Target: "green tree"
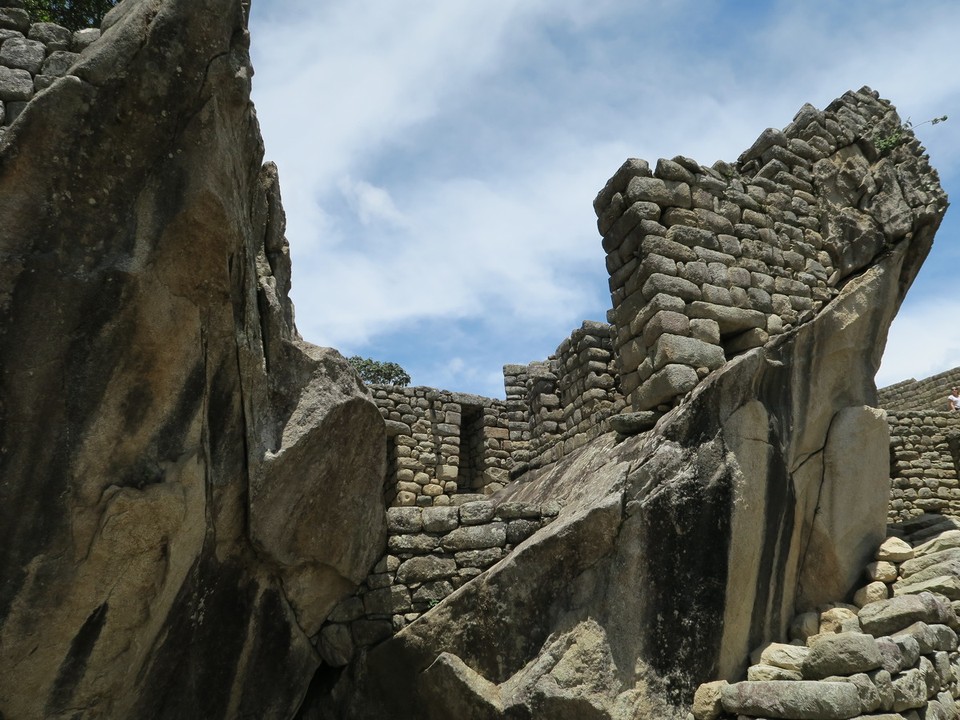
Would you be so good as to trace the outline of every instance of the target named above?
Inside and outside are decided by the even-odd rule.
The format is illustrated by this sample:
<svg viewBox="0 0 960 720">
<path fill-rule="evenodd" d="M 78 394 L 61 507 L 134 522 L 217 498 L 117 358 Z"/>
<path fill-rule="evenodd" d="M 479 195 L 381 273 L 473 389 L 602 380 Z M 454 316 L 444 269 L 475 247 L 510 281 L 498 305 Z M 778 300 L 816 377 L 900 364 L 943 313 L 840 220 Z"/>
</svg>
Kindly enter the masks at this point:
<svg viewBox="0 0 960 720">
<path fill-rule="evenodd" d="M 120 0 L 24 0 L 24 7 L 29 13 L 34 22 L 53 22 L 73 30 L 91 27 L 98 27 L 103 17 Z"/>
<path fill-rule="evenodd" d="M 367 383 L 396 385 L 401 387 L 406 386 L 410 383 L 411 379 L 408 373 L 397 363 L 379 361 L 354 355 L 346 359 L 353 366 L 362 380 Z"/>
</svg>

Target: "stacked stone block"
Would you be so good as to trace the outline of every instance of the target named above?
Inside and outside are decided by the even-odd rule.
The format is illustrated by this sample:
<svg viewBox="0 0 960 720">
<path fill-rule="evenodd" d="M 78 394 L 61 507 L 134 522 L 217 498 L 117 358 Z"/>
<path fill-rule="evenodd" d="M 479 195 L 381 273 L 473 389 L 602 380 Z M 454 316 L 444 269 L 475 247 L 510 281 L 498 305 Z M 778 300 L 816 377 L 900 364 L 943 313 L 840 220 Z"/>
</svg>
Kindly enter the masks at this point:
<svg viewBox="0 0 960 720">
<path fill-rule="evenodd" d="M 509 435 L 503 402 L 488 398 L 421 387 L 398 387 L 374 384 L 371 388 L 376 403 L 386 423 L 388 442 L 385 498 L 388 505 L 425 507 L 450 505 L 458 495 L 471 492 L 492 493 L 502 488 L 509 479 L 510 451 Z M 464 425 L 464 413 L 468 413 L 468 424 Z"/>
<path fill-rule="evenodd" d="M 609 428 L 607 419 L 623 410 L 625 403 L 618 387 L 613 350 L 614 330 L 612 325 L 586 320 L 547 360 L 534 362 L 527 365 L 506 365 L 504 371 L 508 424 L 513 444 L 512 462 L 514 470 L 543 466 L 559 460 Z"/>
<path fill-rule="evenodd" d="M 668 409 L 703 377 L 735 355 L 760 345 L 811 317 L 837 293 L 837 285 L 865 265 L 889 243 L 909 234 L 911 220 L 884 218 L 881 210 L 869 216 L 859 210 L 850 212 L 834 199 L 839 193 L 860 194 L 862 207 L 884 202 L 872 173 L 891 178 L 887 190 L 892 192 L 902 167 L 910 174 L 936 178 L 915 138 L 905 145 L 909 157 L 898 166 L 881 160 L 871 138 L 900 124 L 892 107 L 867 88 L 847 94 L 822 112 L 806 104 L 785 130 L 766 130 L 735 166 L 719 162 L 707 168 L 686 157 L 659 160 L 652 170 L 644 160 L 628 159 L 598 195 L 594 204 L 606 256 L 622 391 L 635 410 Z M 921 190 L 906 199 L 918 215 L 936 212 L 946 199 Z"/>
<path fill-rule="evenodd" d="M 925 412 L 913 411 L 888 411 L 891 439 L 891 495 L 889 515 L 891 522 L 901 521 L 927 513 L 938 513 L 960 517 L 960 481 L 957 476 L 960 465 L 960 413 L 930 410 Z"/>
<path fill-rule="evenodd" d="M 562 451 L 565 455 L 582 446 L 606 429 L 605 420 L 622 409 L 624 404 L 617 385 L 617 376 L 613 352 L 614 328 L 611 324 L 587 321 L 557 348 L 556 357 L 559 370 L 558 387 L 563 415 L 564 430 Z"/>
<path fill-rule="evenodd" d="M 91 28 L 74 32 L 56 24 L 43 22 L 33 23 L 20 0 L 0 0 L 5 7 L 0 7 L 0 138 L 23 111 L 33 96 L 53 83 L 57 78 L 66 75 L 83 50 L 99 38 L 100 30 Z"/>
<path fill-rule="evenodd" d="M 441 601 L 459 587 L 504 558 L 519 544 L 555 518 L 560 509 L 555 505 L 537 506 L 519 502 L 496 503 L 491 500 L 475 500 L 458 506 L 412 507 L 394 507 L 387 510 L 388 539 L 387 552 L 353 596 L 341 602 L 331 613 L 315 640 L 318 650 L 326 663 L 333 666 L 344 666 L 359 648 L 369 647 L 391 636 Z"/>
<path fill-rule="evenodd" d="M 960 387 L 960 367 L 931 376 L 923 380 L 910 379 L 878 390 L 879 406 L 889 411 L 939 411 L 948 409 L 947 397 L 952 387 Z"/>
<path fill-rule="evenodd" d="M 915 530 L 908 540 L 892 536 L 885 541 L 864 573 L 865 585 L 854 594 L 854 604 L 837 604 L 798 616 L 791 624 L 791 644 L 770 643 L 754 651 L 746 681 L 732 684 L 722 681 L 703 684 L 695 695 L 692 715 L 695 720 L 766 718 L 836 720 L 876 718 L 915 720 L 957 718 L 960 693 L 960 654 L 958 648 L 960 597 L 960 531 L 957 524 L 949 519 L 926 516 L 898 529 Z"/>
</svg>

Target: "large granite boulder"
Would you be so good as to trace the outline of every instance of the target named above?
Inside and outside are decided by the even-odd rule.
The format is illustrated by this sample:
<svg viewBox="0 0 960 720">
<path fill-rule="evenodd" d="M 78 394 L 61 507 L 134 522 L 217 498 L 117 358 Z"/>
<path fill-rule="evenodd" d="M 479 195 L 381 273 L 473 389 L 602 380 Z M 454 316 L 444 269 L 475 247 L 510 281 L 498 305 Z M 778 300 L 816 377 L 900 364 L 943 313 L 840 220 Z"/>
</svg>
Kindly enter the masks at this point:
<svg viewBox="0 0 960 720">
<path fill-rule="evenodd" d="M 310 640 L 331 607 L 367 573 L 386 542 L 382 492 L 385 456 L 384 425 L 366 390 L 338 352 L 306 345 L 296 333 L 289 297 L 290 267 L 275 167 L 262 165 L 262 144 L 251 102 L 245 11 L 240 0 L 125 0 L 105 18 L 103 37 L 86 49 L 68 74 L 31 100 L 0 144 L 0 717 L 289 718 L 297 710 L 320 660 Z"/>
<path fill-rule="evenodd" d="M 459 717 L 482 718 L 595 718 L 600 719 L 685 718 L 697 685 L 708 680 L 742 678 L 751 649 L 786 638 L 790 618 L 823 602 L 848 597 L 884 536 L 889 482 L 887 423 L 876 405 L 875 377 L 890 323 L 929 248 L 947 203 L 932 172 L 923 169 L 915 140 L 881 158 L 868 140 L 850 131 L 848 149 L 817 167 L 824 231 L 838 258 L 834 299 L 773 340 L 738 355 L 707 376 L 650 431 L 621 441 L 606 434 L 553 466 L 526 475 L 502 493 L 511 500 L 561 503 L 561 515 L 510 555 L 344 670 L 328 696 L 310 705 L 302 718 Z M 844 101 L 831 106 L 842 115 Z"/>
</svg>

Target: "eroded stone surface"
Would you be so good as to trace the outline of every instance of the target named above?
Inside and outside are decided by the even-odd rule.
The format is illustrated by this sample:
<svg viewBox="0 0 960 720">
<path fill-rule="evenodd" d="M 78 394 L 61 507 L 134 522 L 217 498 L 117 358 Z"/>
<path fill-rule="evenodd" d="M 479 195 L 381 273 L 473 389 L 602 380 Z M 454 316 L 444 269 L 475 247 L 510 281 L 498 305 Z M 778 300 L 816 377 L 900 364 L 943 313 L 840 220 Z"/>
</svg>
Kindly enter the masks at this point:
<svg viewBox="0 0 960 720">
<path fill-rule="evenodd" d="M 230 0 L 124 2 L 111 13 L 110 32 L 72 65 L 74 73 L 31 98 L 25 82 L 45 58 L 42 42 L 14 37 L 3 42 L 0 60 L 24 69 L 0 72 L 0 98 L 30 100 L 22 108 L 10 101 L 0 153 L 0 531 L 0 715 L 11 718 L 74 716 L 80 707 L 99 717 L 290 718 L 320 662 L 308 636 L 380 556 L 385 533 L 382 498 L 384 425 L 366 390 L 336 351 L 307 346 L 296 334 L 289 297 L 289 258 L 275 167 L 262 165 L 262 146 L 249 99 L 250 68 L 242 2 Z M 66 46 L 72 35 L 36 25 L 31 34 Z M 331 632 L 325 644 L 330 657 L 343 656 L 345 640 Z M 0 25 L 22 27 L 18 12 L 4 10 Z M 61 71 L 74 56 L 50 56 Z"/>
</svg>

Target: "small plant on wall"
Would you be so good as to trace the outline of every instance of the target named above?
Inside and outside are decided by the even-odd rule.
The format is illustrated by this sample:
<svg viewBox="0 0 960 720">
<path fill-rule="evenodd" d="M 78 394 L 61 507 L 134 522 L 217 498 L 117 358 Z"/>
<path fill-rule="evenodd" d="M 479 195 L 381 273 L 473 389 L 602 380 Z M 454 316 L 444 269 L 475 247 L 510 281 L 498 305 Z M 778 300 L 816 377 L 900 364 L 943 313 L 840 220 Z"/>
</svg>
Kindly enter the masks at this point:
<svg viewBox="0 0 960 720">
<path fill-rule="evenodd" d="M 936 125 L 940 123 L 944 122 L 948 119 L 948 115 L 942 115 L 914 125 L 909 118 L 890 133 L 876 134 L 873 139 L 877 149 L 881 154 L 885 154 L 891 151 L 898 146 L 904 141 L 905 132 L 926 124 Z"/>
</svg>

